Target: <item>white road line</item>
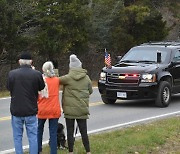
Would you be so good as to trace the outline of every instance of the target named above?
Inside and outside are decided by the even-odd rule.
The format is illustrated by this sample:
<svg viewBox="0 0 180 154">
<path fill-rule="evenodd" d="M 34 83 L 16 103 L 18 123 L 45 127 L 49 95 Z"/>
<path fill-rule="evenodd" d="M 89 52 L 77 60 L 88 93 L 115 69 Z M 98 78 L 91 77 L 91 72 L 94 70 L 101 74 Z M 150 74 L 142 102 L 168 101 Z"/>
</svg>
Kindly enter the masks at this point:
<svg viewBox="0 0 180 154">
<path fill-rule="evenodd" d="M 0 100 L 10 99 L 12 97 L 2 97 L 4 98 L 0 98 Z"/>
<path fill-rule="evenodd" d="M 115 125 L 107 127 L 105 127 L 103 128 L 90 131 L 88 131 L 88 134 L 91 134 L 100 132 L 116 128 L 121 127 L 123 127 L 137 123 L 148 121 L 155 119 L 157 119 L 169 116 L 176 115 L 180 114 L 180 111 L 176 111 L 176 112 L 169 113 L 156 116 L 142 119 L 129 122 Z M 15 149 L 8 149 L 10 150 L 0 151 L 0 154 L 7 154 L 15 152 Z M 24 150 L 29 148 L 29 146 L 27 145 L 25 146 L 23 146 L 23 148 Z M 42 143 L 43 145 L 48 144 L 48 141 L 45 141 Z M 75 136 L 78 137 L 80 136 L 80 133 L 79 133 Z"/>
<path fill-rule="evenodd" d="M 165 114 L 152 117 L 141 119 L 125 123 L 115 125 L 107 127 L 105 127 L 100 129 L 89 131 L 88 130 L 88 134 L 98 133 L 99 132 L 112 129 L 120 127 L 124 127 L 130 125 L 138 123 L 152 120 L 161 118 L 169 116 L 176 115 L 180 114 L 180 111 L 176 111 L 178 112 L 174 112 Z M 78 135 L 80 135 L 79 133 Z"/>
</svg>

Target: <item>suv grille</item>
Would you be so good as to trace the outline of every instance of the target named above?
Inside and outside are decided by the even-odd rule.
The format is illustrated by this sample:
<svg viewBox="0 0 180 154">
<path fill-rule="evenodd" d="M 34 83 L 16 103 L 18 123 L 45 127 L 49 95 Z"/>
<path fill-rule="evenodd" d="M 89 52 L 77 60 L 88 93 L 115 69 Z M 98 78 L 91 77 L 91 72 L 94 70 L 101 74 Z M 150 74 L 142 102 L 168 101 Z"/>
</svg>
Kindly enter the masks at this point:
<svg viewBox="0 0 180 154">
<path fill-rule="evenodd" d="M 113 74 L 107 73 L 107 81 L 108 83 L 123 84 L 138 84 L 140 75 L 138 74 L 131 74 L 119 73 L 121 74 L 117 73 L 111 73 Z"/>
</svg>

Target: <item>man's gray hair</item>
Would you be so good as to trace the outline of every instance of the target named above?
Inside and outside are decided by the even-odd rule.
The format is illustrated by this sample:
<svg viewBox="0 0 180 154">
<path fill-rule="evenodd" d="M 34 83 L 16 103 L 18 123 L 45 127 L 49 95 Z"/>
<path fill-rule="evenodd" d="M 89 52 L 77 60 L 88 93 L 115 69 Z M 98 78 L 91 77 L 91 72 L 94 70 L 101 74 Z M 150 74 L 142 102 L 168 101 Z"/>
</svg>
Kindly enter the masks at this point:
<svg viewBox="0 0 180 154">
<path fill-rule="evenodd" d="M 19 64 L 22 65 L 31 65 L 32 64 L 32 60 L 20 59 L 19 60 Z"/>
</svg>

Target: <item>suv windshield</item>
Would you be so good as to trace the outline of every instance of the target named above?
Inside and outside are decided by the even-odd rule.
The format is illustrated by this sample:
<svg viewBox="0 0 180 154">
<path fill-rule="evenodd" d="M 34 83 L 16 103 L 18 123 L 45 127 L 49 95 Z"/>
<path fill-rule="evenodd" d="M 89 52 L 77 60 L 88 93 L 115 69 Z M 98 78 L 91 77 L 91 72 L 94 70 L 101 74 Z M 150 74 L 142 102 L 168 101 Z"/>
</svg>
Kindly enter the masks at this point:
<svg viewBox="0 0 180 154">
<path fill-rule="evenodd" d="M 156 63 L 157 61 L 157 52 L 161 52 L 161 63 L 168 63 L 170 55 L 170 51 L 167 50 L 163 48 L 151 47 L 153 48 L 149 47 L 136 47 L 134 48 L 133 48 L 128 52 L 124 55 L 120 62 L 133 63 L 131 62 L 138 63 Z"/>
</svg>

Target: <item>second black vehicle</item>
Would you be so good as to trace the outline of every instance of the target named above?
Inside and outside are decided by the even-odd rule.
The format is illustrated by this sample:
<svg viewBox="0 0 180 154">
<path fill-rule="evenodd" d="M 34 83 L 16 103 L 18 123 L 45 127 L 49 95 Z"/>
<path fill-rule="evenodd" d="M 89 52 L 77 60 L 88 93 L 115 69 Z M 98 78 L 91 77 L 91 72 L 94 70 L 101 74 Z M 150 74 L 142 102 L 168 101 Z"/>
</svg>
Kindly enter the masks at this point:
<svg viewBox="0 0 180 154">
<path fill-rule="evenodd" d="M 110 68 L 104 67 L 102 70 L 98 84 L 99 91 L 101 95 L 102 99 L 105 104 L 111 104 L 115 103 L 117 99 L 133 100 L 140 99 L 154 99 L 156 106 L 161 107 L 167 107 L 169 104 L 171 99 L 171 95 L 174 94 L 180 93 L 180 42 L 156 42 L 154 43 L 145 43 L 141 45 L 132 48 L 122 57 L 118 63 Z"/>
</svg>

